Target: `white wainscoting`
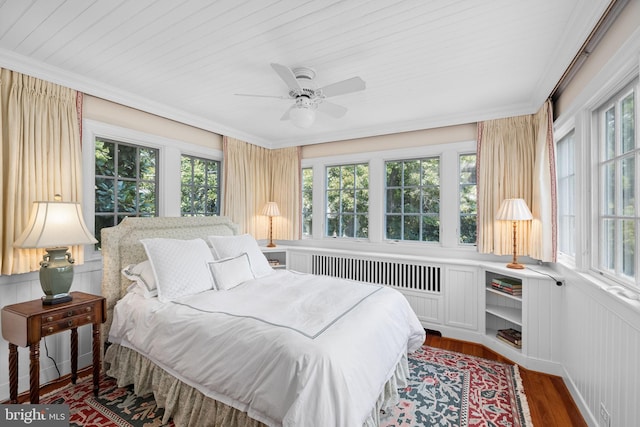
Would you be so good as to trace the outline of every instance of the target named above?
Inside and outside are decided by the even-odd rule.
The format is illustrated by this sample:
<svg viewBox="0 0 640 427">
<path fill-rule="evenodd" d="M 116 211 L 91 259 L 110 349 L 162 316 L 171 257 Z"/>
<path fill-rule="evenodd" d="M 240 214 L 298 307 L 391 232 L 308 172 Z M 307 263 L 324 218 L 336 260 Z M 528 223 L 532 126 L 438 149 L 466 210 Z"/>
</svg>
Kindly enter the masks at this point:
<svg viewBox="0 0 640 427">
<path fill-rule="evenodd" d="M 640 308 L 613 295 L 583 276 L 571 275 L 567 280 L 562 301 L 562 355 L 561 362 L 564 368 L 564 378 L 583 414 L 588 423 L 593 426 L 606 426 L 600 415 L 601 402 L 609 414 L 611 427 L 640 426 Z"/>
</svg>

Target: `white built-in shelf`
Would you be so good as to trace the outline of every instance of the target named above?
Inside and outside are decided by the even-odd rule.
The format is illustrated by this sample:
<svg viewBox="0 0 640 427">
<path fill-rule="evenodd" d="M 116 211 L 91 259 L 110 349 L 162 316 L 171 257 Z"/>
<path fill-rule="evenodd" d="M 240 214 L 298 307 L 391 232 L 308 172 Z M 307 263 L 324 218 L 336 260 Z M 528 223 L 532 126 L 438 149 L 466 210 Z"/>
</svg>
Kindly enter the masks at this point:
<svg viewBox="0 0 640 427">
<path fill-rule="evenodd" d="M 506 320 L 515 324 L 522 327 L 522 310 L 519 308 L 517 308 L 493 305 L 487 305 L 485 311 L 488 313 Z"/>
<path fill-rule="evenodd" d="M 486 287 L 487 292 L 495 294 L 505 298 L 510 299 L 517 301 L 522 301 L 522 297 L 520 296 L 511 295 L 507 293 L 496 290 L 489 286 Z"/>
</svg>

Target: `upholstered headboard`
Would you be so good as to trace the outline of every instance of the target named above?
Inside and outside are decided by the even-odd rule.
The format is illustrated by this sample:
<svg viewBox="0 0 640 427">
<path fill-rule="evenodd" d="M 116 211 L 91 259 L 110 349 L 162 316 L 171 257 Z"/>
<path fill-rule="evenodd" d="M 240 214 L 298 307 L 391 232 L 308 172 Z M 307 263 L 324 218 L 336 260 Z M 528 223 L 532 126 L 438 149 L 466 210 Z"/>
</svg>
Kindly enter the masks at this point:
<svg viewBox="0 0 640 427">
<path fill-rule="evenodd" d="M 130 264 L 139 263 L 147 258 L 141 239 L 157 237 L 183 239 L 203 238 L 209 244 L 207 236 L 214 235 L 233 235 L 238 234 L 238 227 L 228 217 L 152 217 L 148 218 L 125 218 L 118 226 L 101 229 L 101 243 L 103 259 L 102 294 L 106 299 L 107 307 L 107 319 L 102 328 L 102 343 L 108 338 L 108 332 L 111 326 L 113 309 L 117 301 L 125 295 L 127 288 L 131 282 L 121 274 L 122 269 Z"/>
</svg>

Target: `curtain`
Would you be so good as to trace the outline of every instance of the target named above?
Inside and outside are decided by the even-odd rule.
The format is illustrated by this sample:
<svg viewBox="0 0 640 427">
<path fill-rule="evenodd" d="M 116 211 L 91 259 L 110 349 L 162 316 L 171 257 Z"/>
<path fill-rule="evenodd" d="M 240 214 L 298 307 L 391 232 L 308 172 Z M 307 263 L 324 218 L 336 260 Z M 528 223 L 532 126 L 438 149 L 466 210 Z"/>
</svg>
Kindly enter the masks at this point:
<svg viewBox="0 0 640 427">
<path fill-rule="evenodd" d="M 225 136 L 223 140 L 224 164 L 224 192 L 223 215 L 230 217 L 234 223 L 239 224 L 241 232 L 251 234 L 257 239 L 267 239 L 269 232 L 268 217 L 261 215 L 261 210 L 268 201 L 277 202 L 281 215 L 273 218 L 273 239 L 291 240 L 300 238 L 300 207 L 301 201 L 300 180 L 300 151 L 298 147 L 271 150 Z"/>
<path fill-rule="evenodd" d="M 548 100 L 537 114 L 486 121 L 478 124 L 478 249 L 480 253 L 492 253 L 498 255 L 509 255 L 513 253 L 513 230 L 511 221 L 498 221 L 493 219 L 503 199 L 523 198 L 532 212 L 534 220 L 519 223 L 517 229 L 517 255 L 527 255 L 546 262 L 556 262 L 556 247 L 555 238 L 556 222 L 555 161 L 551 114 L 551 105 Z"/>
<path fill-rule="evenodd" d="M 2 225 L 0 274 L 7 275 L 38 270 L 44 249 L 13 249 L 13 243 L 22 232 L 28 221 L 33 202 L 54 200 L 55 194 L 60 194 L 63 201 L 81 201 L 81 188 L 82 166 L 76 91 L 6 69 L 0 69 L 0 134 L 2 141 L 2 160 L 0 168 L 0 200 L 1 204 L 0 221 Z M 77 263 L 82 263 L 84 259 L 82 247 L 73 247 L 69 250 Z"/>
</svg>

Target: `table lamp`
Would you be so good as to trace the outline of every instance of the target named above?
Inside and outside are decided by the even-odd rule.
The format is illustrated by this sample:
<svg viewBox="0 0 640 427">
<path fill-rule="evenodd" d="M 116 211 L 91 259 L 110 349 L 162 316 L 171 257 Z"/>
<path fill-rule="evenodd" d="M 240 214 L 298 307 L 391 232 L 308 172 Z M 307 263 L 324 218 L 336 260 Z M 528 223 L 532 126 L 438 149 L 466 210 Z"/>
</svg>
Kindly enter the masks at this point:
<svg viewBox="0 0 640 427">
<path fill-rule="evenodd" d="M 279 216 L 280 214 L 278 206 L 276 202 L 268 202 L 264 207 L 261 214 L 269 217 L 269 242 L 266 246 L 270 248 L 277 246 L 273 243 L 272 234 L 272 220 L 273 216 Z"/>
<path fill-rule="evenodd" d="M 43 305 L 51 305 L 71 301 L 69 292 L 73 279 L 73 265 L 75 261 L 67 251 L 69 246 L 98 243 L 97 241 L 87 228 L 84 222 L 80 204 L 75 202 L 62 202 L 60 196 L 56 195 L 54 202 L 34 202 L 28 224 L 24 231 L 14 243 L 15 248 L 45 248 L 46 252 L 43 257 L 39 274 L 41 286 L 44 293 L 42 299 Z"/>
<path fill-rule="evenodd" d="M 506 199 L 503 200 L 497 213 L 495 220 L 513 221 L 513 258 L 511 263 L 507 264 L 507 268 L 518 269 L 524 269 L 525 266 L 517 262 L 517 244 L 516 239 L 517 221 L 530 220 L 534 219 L 526 203 L 523 199 Z"/>
</svg>

